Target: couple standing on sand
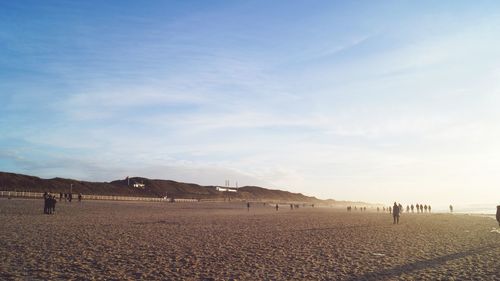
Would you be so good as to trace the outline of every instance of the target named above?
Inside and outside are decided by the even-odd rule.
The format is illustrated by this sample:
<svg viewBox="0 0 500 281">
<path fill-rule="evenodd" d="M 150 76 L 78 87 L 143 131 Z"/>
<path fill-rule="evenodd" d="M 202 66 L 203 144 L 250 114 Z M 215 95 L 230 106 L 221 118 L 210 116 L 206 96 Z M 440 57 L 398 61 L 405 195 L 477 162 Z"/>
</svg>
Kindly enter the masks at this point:
<svg viewBox="0 0 500 281">
<path fill-rule="evenodd" d="M 55 211 L 55 206 L 57 202 L 55 195 L 54 196 L 49 193 L 45 192 L 43 195 L 44 201 L 44 214 L 53 214 Z"/>
</svg>

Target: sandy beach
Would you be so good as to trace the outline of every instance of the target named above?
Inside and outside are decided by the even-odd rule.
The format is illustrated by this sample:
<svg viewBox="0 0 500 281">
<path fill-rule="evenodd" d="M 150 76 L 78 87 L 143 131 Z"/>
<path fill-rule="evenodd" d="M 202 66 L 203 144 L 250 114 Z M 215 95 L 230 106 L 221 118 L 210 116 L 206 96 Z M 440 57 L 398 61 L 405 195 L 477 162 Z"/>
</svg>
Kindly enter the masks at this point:
<svg viewBox="0 0 500 281">
<path fill-rule="evenodd" d="M 496 221 L 488 217 L 442 214 L 402 214 L 400 225 L 393 225 L 390 214 L 371 212 L 350 212 L 328 208 L 302 208 L 293 211 L 283 205 L 278 212 L 272 207 L 254 203 L 248 212 L 244 203 L 156 203 L 89 201 L 57 204 L 55 215 L 43 215 L 43 200 L 4 199 L 0 200 L 0 280 L 272 280 L 500 280 L 500 235 Z"/>
</svg>

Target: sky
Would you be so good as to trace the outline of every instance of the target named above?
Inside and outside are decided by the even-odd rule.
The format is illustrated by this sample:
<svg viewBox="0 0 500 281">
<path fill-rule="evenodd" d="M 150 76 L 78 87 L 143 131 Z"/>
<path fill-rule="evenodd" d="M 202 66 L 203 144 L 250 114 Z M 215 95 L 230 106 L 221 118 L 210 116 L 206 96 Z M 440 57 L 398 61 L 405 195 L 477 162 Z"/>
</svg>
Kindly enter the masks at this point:
<svg viewBox="0 0 500 281">
<path fill-rule="evenodd" d="M 234 185 L 256 185 L 326 198 L 384 203 L 401 202 L 440 205 L 482 203 L 500 205 L 500 2 L 491 1 L 0 1 L 0 171 L 28 174 L 45 178 L 62 177 L 96 181 L 107 181 L 135 176 L 191 182 L 207 185 L 223 185 L 227 179 Z"/>
</svg>

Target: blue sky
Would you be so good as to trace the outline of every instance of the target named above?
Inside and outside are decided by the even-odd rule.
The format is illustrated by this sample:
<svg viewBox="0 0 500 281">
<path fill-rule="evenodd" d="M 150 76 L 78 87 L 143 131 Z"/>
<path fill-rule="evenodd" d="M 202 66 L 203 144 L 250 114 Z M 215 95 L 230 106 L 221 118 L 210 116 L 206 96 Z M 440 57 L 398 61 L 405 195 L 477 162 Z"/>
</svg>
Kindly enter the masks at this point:
<svg viewBox="0 0 500 281">
<path fill-rule="evenodd" d="M 228 179 L 241 185 L 254 184 L 327 198 L 381 202 L 428 202 L 432 204 L 465 203 L 500 203 L 500 148 L 498 144 L 500 113 L 500 5 L 495 1 L 109 1 L 42 1 L 1 1 L 0 9 L 0 170 L 49 177 L 55 176 L 104 181 L 131 176 L 140 176 L 221 185 Z"/>
</svg>

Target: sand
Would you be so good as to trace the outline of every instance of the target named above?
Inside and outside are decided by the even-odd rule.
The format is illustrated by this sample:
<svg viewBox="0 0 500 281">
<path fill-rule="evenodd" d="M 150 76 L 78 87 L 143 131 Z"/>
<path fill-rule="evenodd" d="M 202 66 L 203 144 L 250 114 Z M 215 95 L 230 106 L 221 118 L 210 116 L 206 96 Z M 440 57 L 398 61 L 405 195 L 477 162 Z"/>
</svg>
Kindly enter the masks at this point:
<svg viewBox="0 0 500 281">
<path fill-rule="evenodd" d="M 500 233 L 492 230 L 499 229 L 496 221 L 488 217 L 442 214 L 417 215 L 403 214 L 399 225 L 393 225 L 389 214 L 370 212 L 347 212 L 330 208 L 301 208 L 293 211 L 283 205 L 277 213 L 272 207 L 253 204 L 249 212 L 243 203 L 154 203 L 90 201 L 57 204 L 56 215 L 42 215 L 42 200 L 0 199 L 0 280 L 7 280 L 270 280 L 500 280 Z"/>
</svg>

